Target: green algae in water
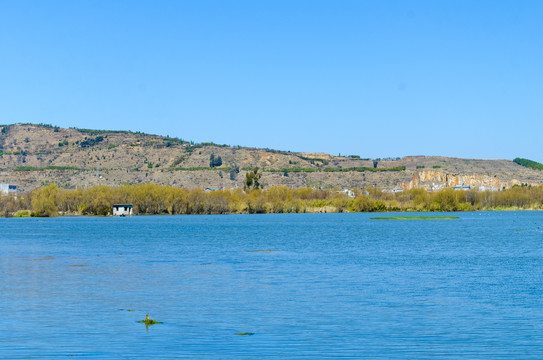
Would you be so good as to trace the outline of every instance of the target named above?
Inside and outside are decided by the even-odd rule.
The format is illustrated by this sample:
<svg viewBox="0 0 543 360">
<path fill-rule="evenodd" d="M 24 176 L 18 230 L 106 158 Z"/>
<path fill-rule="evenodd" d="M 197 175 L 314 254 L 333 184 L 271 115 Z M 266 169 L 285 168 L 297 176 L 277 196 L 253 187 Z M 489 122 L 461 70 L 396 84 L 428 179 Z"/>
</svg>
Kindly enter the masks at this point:
<svg viewBox="0 0 543 360">
<path fill-rule="evenodd" d="M 236 335 L 243 336 L 251 336 L 255 334 L 256 333 L 250 332 L 245 332 L 241 333 L 237 333 Z"/>
<path fill-rule="evenodd" d="M 369 219 L 386 220 L 423 220 L 442 219 L 459 219 L 459 217 L 449 216 L 418 216 L 414 217 L 373 217 Z"/>
<path fill-rule="evenodd" d="M 163 322 L 156 321 L 152 319 L 149 318 L 148 314 L 147 312 L 145 319 L 140 321 L 136 321 L 139 323 L 143 323 L 145 324 L 147 329 L 149 328 L 147 327 L 157 324 L 163 324 Z"/>
</svg>

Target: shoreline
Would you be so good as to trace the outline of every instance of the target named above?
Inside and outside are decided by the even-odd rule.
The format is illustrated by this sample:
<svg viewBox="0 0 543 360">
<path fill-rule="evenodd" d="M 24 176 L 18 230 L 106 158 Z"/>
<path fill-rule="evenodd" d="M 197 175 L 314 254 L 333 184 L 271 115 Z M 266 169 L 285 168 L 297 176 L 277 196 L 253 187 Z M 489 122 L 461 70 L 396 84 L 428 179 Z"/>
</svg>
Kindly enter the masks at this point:
<svg viewBox="0 0 543 360">
<path fill-rule="evenodd" d="M 473 210 L 439 211 L 425 211 L 405 210 L 401 211 L 397 210 L 383 211 L 317 211 L 289 212 L 271 212 L 259 213 L 239 212 L 217 213 L 180 214 L 158 213 L 160 214 L 136 214 L 124 216 L 125 217 L 156 216 L 197 215 L 265 215 L 288 214 L 395 214 L 457 214 L 473 212 L 512 212 L 516 211 L 523 212 L 536 212 L 543 211 L 543 209 L 510 207 L 508 208 L 497 208 Z M 42 216 L 30 215 L 18 216 L 16 212 L 7 216 L 0 216 L 0 218 L 50 218 L 83 217 L 112 218 L 117 218 L 122 216 L 108 214 L 106 215 L 99 215 L 75 213 L 60 213 L 54 216 Z"/>
</svg>

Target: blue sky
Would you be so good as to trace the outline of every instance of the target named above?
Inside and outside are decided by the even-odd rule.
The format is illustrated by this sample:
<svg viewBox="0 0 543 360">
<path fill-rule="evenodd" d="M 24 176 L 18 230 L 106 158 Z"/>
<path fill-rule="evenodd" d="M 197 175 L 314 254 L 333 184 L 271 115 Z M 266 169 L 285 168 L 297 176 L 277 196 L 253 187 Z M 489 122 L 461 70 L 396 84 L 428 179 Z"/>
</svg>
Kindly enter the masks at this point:
<svg viewBox="0 0 543 360">
<path fill-rule="evenodd" d="M 485 159 L 524 157 L 542 162 L 543 100 L 543 1 L 385 1 L 321 1 L 313 0 L 239 1 L 122 1 L 56 1 L 0 0 L 0 123 L 45 123 L 66 127 L 131 130 L 179 137 L 188 140 L 273 148 L 283 150 L 354 154 L 372 158 L 413 155 L 437 155 Z"/>
</svg>

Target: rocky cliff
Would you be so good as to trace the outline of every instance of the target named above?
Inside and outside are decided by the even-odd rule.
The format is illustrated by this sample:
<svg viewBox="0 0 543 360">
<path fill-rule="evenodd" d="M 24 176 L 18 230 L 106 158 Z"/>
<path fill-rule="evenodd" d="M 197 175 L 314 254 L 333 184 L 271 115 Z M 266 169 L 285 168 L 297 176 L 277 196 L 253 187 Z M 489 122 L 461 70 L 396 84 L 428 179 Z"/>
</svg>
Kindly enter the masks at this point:
<svg viewBox="0 0 543 360">
<path fill-rule="evenodd" d="M 501 180 L 497 175 L 475 174 L 451 174 L 441 170 L 422 170 L 414 173 L 410 182 L 400 184 L 401 187 L 405 189 L 410 189 L 422 187 L 435 190 L 446 187 L 463 186 L 469 186 L 475 189 L 492 189 L 497 190 L 511 187 L 514 183 L 519 183 L 519 181 L 515 179 L 508 181 Z"/>
</svg>

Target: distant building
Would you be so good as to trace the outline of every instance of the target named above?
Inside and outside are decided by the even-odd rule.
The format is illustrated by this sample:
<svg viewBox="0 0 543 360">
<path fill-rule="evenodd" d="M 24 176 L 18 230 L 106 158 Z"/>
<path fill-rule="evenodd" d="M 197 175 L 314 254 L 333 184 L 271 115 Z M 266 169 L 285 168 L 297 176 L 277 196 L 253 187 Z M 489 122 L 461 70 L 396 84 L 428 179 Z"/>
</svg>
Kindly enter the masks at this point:
<svg viewBox="0 0 543 360">
<path fill-rule="evenodd" d="M 458 186 L 453 186 L 452 189 L 456 191 L 460 191 L 462 190 L 467 191 L 471 190 L 471 186 L 467 185 L 456 185 Z"/>
<path fill-rule="evenodd" d="M 114 203 L 112 212 L 113 216 L 128 216 L 133 215 L 133 207 L 132 205 L 124 204 L 115 204 Z"/>
<path fill-rule="evenodd" d="M 495 186 L 484 186 L 484 185 L 479 187 L 479 191 L 485 192 L 486 191 L 496 192 L 499 191 L 499 188 Z"/>
<path fill-rule="evenodd" d="M 342 193 L 351 198 L 355 198 L 356 196 L 356 195 L 353 191 L 348 189 L 344 189 L 343 191 L 338 191 L 338 193 Z"/>
<path fill-rule="evenodd" d="M 204 189 L 205 192 L 219 191 L 223 188 L 222 187 L 214 188 L 209 187 Z"/>
<path fill-rule="evenodd" d="M 396 187 L 392 189 L 392 193 L 402 193 L 403 191 L 404 190 L 400 187 Z"/>
<path fill-rule="evenodd" d="M 2 194 L 6 195 L 12 193 L 16 194 L 17 192 L 17 187 L 16 185 L 8 184 L 0 184 L 0 190 Z"/>
<path fill-rule="evenodd" d="M 444 185 L 442 184 L 437 184 L 433 183 L 432 187 L 432 191 L 435 192 L 436 192 L 443 189 L 444 187 Z"/>
</svg>

